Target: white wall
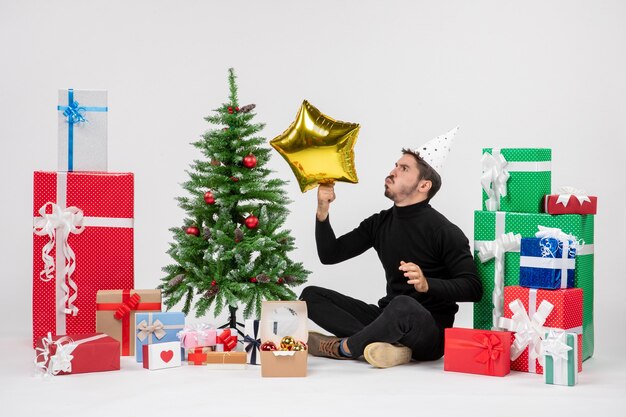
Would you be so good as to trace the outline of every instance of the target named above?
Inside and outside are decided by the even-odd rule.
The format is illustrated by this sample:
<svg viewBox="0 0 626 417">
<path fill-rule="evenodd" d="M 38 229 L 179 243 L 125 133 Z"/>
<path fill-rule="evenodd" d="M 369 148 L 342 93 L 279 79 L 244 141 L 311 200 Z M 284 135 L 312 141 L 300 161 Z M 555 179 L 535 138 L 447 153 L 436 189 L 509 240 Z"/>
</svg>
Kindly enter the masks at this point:
<svg viewBox="0 0 626 417">
<path fill-rule="evenodd" d="M 151 288 L 158 284 L 170 239 L 169 227 L 180 225 L 183 214 L 174 201 L 191 160 L 200 156 L 190 144 L 209 127 L 202 118 L 227 99 L 227 67 L 234 66 L 238 74 L 241 104 L 257 103 L 257 121 L 268 123 L 263 135 L 270 141 L 291 123 L 302 100 L 308 99 L 326 114 L 363 125 L 356 147 L 356 164 L 360 179 L 359 185 L 338 184 L 332 216 L 337 234 L 353 229 L 363 218 L 390 205 L 383 195 L 383 180 L 404 147 L 415 146 L 458 125 L 462 127 L 444 177 L 444 187 L 432 204 L 473 237 L 473 210 L 480 208 L 479 162 L 482 146 L 553 148 L 553 186 L 574 185 L 600 197 L 599 214 L 596 219 L 596 354 L 616 348 L 625 336 L 614 331 L 626 318 L 620 303 L 624 301 L 623 270 L 617 233 L 626 231 L 623 215 L 625 187 L 623 176 L 626 123 L 626 3 L 619 1 L 319 1 L 311 2 L 281 1 L 19 1 L 0 0 L 0 158 L 2 290 L 0 294 L 0 317 L 2 332 L 30 335 L 32 171 L 56 168 L 57 88 L 103 88 L 109 90 L 109 171 L 133 171 L 136 175 L 136 288 Z M 313 272 L 308 282 L 334 288 L 374 303 L 384 290 L 383 274 L 373 251 L 337 266 L 322 266 L 317 259 L 313 236 L 315 191 L 301 194 L 286 163 L 275 153 L 270 165 L 280 177 L 290 179 L 291 213 L 287 227 L 294 231 L 299 249 L 292 255 Z M 463 305 L 456 324 L 471 326 L 471 305 Z"/>
</svg>

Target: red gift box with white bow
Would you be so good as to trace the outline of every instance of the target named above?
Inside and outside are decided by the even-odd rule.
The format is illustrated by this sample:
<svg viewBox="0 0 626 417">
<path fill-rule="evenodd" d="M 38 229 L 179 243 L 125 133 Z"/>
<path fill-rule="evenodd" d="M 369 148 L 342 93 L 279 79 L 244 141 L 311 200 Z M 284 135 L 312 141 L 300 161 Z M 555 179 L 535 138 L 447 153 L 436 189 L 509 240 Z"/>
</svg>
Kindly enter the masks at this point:
<svg viewBox="0 0 626 417">
<path fill-rule="evenodd" d="M 499 327 L 514 332 L 513 341 L 511 348 L 511 370 L 543 374 L 541 342 L 545 337 L 545 333 L 551 329 L 557 329 L 572 333 L 576 333 L 578 338 L 578 370 L 582 372 L 582 327 L 583 305 L 583 290 L 579 288 L 552 290 L 532 289 L 519 286 L 506 286 L 504 290 L 504 317 L 499 320 Z"/>
<path fill-rule="evenodd" d="M 134 181 L 131 173 L 78 172 L 34 172 L 33 283 L 33 347 L 36 340 L 50 332 L 54 334 L 75 334 L 94 333 L 96 329 L 96 294 L 98 290 L 115 289 L 130 289 L 134 288 L 133 239 Z"/>
<path fill-rule="evenodd" d="M 544 198 L 543 205 L 544 212 L 555 215 L 560 214 L 586 214 L 595 215 L 597 211 L 597 197 L 586 195 L 583 191 L 570 187 L 562 187 L 557 194 L 547 195 Z"/>
<path fill-rule="evenodd" d="M 53 335 L 49 333 L 36 341 L 36 355 L 35 365 L 47 375 L 60 375 L 107 371 L 120 370 L 119 342 L 105 334 L 101 333 L 66 335 Z"/>
<path fill-rule="evenodd" d="M 504 376 L 510 373 L 510 350 L 512 339 L 512 333 L 507 331 L 492 331 L 477 329 L 453 328 L 445 328 L 444 358 L 444 370 L 448 371 L 495 376 Z"/>
</svg>

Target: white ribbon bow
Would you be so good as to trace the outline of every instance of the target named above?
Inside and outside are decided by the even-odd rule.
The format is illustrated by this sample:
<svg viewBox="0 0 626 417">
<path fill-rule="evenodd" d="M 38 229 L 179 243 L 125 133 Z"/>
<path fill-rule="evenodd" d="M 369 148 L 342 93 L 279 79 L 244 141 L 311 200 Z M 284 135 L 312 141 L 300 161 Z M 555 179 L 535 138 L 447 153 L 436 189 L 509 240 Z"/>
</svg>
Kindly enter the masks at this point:
<svg viewBox="0 0 626 417">
<path fill-rule="evenodd" d="M 36 366 L 44 371 L 48 375 L 56 375 L 62 372 L 72 373 L 72 366 L 71 362 L 73 358 L 72 353 L 77 346 L 72 339 L 66 336 L 62 337 L 53 342 L 51 333 L 48 333 L 47 337 L 42 337 L 42 348 L 37 347 L 35 351 L 39 352 L 35 360 Z M 51 346 L 56 345 L 56 351 L 54 355 L 50 356 Z M 38 360 L 43 356 L 43 361 Z"/>
<path fill-rule="evenodd" d="M 557 199 L 556 204 L 561 204 L 566 207 L 571 197 L 573 196 L 578 200 L 581 207 L 585 201 L 591 203 L 590 199 L 583 190 L 580 190 L 570 186 L 564 186 L 560 188 L 558 193 L 559 195 Z"/>
<path fill-rule="evenodd" d="M 494 290 L 492 294 L 492 302 L 494 306 L 492 313 L 493 323 L 497 323 L 499 318 L 503 316 L 504 308 L 503 294 L 504 288 L 504 257 L 506 252 L 515 251 L 520 249 L 521 239 L 521 235 L 510 232 L 497 237 L 495 241 L 488 241 L 484 242 L 478 246 L 478 254 L 479 258 L 483 263 L 495 257 L 495 265 Z"/>
<path fill-rule="evenodd" d="M 574 256 L 584 245 L 584 240 L 579 240 L 573 235 L 565 233 L 560 228 L 550 228 L 539 225 L 538 227 L 539 231 L 534 235 L 538 238 L 544 239 L 551 238 L 557 239 L 560 243 L 560 246 L 562 250 L 562 257 L 567 258 L 570 253 Z M 542 255 L 543 257 L 543 250 Z"/>
<path fill-rule="evenodd" d="M 497 211 L 500 207 L 500 198 L 507 195 L 507 183 L 510 175 L 507 169 L 508 163 L 502 154 L 493 150 L 494 154 L 484 153 L 481 160 L 482 167 L 481 184 L 489 199 L 485 203 L 488 211 Z"/>
<path fill-rule="evenodd" d="M 177 333 L 177 337 L 183 342 L 186 337 L 195 337 L 196 342 L 200 342 L 208 337 L 208 331 L 214 327 L 204 323 L 195 323 L 191 325 L 185 325 L 184 329 Z"/>
<path fill-rule="evenodd" d="M 142 343 L 150 334 L 154 334 L 158 339 L 162 339 L 166 334 L 163 323 L 160 320 L 156 319 L 152 325 L 148 325 L 147 321 L 143 320 L 137 325 L 137 329 L 140 330 L 137 336 Z"/>
<path fill-rule="evenodd" d="M 544 337 L 545 330 L 543 325 L 554 307 L 549 301 L 543 300 L 536 311 L 531 318 L 530 318 L 521 301 L 517 299 L 508 304 L 513 314 L 511 319 L 501 317 L 499 321 L 499 327 L 515 332 L 515 339 L 511 347 L 511 360 L 514 361 L 521 355 L 526 347 L 528 347 L 529 363 L 529 368 L 531 368 L 530 364 L 537 360 L 543 365 L 543 359 L 541 355 L 541 341 Z"/>
<path fill-rule="evenodd" d="M 41 217 L 36 220 L 33 229 L 34 234 L 41 236 L 48 236 L 50 240 L 46 243 L 42 249 L 42 259 L 44 263 L 44 267 L 40 274 L 40 278 L 45 282 L 52 280 L 54 278 L 55 266 L 54 258 L 50 255 L 51 250 L 55 247 L 56 240 L 59 239 L 65 270 L 61 286 L 64 292 L 63 305 L 63 310 L 65 314 L 77 315 L 79 309 L 73 304 L 77 297 L 77 286 L 71 276 L 76 267 L 76 257 L 74 252 L 68 242 L 69 233 L 80 234 L 84 229 L 83 223 L 84 217 L 82 210 L 75 207 L 70 207 L 63 209 L 58 205 L 51 202 L 47 202 L 38 210 Z M 52 213 L 47 215 L 46 211 L 47 207 L 52 207 Z M 70 298 L 70 287 L 73 291 L 73 294 Z M 57 252 L 56 257 L 61 255 Z M 59 232 L 57 237 L 57 229 Z"/>
<path fill-rule="evenodd" d="M 555 362 L 568 359 L 568 352 L 573 349 L 570 345 L 569 347 L 566 342 L 567 338 L 567 332 L 550 329 L 547 336 L 541 343 L 541 351 L 543 356 L 550 355 Z"/>
</svg>

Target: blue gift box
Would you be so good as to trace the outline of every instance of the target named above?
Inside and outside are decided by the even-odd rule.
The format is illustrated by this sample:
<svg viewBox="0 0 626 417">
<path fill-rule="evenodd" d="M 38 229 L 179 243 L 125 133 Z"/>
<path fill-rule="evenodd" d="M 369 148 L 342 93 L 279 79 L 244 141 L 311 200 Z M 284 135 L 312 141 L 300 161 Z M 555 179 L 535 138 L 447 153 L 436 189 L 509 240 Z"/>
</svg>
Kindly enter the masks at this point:
<svg viewBox="0 0 626 417">
<path fill-rule="evenodd" d="M 154 313 L 137 313 L 135 316 L 135 334 L 136 358 L 137 362 L 143 362 L 143 345 L 158 343 L 179 341 L 177 333 L 184 328 L 185 320 L 185 315 L 181 312 L 156 312 Z"/>
<path fill-rule="evenodd" d="M 575 275 L 575 263 L 576 249 L 573 241 L 564 241 L 553 238 L 522 238 L 520 250 L 520 286 L 529 288 L 548 289 L 573 288 Z"/>
</svg>

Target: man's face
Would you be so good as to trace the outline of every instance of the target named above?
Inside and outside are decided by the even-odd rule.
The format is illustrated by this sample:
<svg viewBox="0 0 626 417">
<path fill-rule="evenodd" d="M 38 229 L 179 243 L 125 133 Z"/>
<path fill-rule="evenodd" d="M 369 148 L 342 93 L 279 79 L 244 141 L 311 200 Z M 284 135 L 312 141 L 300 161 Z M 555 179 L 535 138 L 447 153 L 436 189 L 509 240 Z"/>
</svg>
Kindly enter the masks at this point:
<svg viewBox="0 0 626 417">
<path fill-rule="evenodd" d="M 420 173 L 415 158 L 411 155 L 405 154 L 396 162 L 395 167 L 385 179 L 385 196 L 392 200 L 397 204 L 414 199 L 418 194 L 418 186 Z"/>
</svg>

